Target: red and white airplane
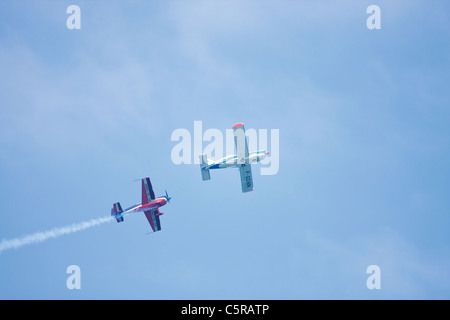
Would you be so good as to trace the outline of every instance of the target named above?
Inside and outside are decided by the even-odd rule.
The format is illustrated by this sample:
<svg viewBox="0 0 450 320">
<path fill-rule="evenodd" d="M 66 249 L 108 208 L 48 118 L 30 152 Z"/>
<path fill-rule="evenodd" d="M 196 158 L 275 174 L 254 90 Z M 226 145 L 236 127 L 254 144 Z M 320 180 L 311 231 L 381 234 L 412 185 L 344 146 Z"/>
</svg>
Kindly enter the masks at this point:
<svg viewBox="0 0 450 320">
<path fill-rule="evenodd" d="M 154 232 L 161 230 L 160 218 L 158 217 L 164 213 L 159 211 L 159 208 L 169 202 L 171 198 L 168 195 L 166 191 L 164 196 L 157 198 L 156 199 L 149 177 L 142 179 L 142 203 L 134 205 L 124 210 L 122 208 L 119 202 L 113 204 L 113 208 L 111 210 L 111 215 L 115 217 L 118 223 L 123 222 L 125 214 L 136 212 L 144 212 L 144 213 L 152 228 Z"/>
</svg>

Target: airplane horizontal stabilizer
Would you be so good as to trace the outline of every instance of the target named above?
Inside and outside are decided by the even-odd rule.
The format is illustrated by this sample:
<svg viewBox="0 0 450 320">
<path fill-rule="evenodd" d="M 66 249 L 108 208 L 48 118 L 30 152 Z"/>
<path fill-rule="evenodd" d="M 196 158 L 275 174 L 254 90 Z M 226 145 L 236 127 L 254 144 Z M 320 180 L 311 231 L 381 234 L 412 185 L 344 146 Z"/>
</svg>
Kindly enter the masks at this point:
<svg viewBox="0 0 450 320">
<path fill-rule="evenodd" d="M 210 180 L 211 179 L 210 174 L 210 170 L 206 168 L 202 168 L 201 170 L 202 178 L 203 181 L 208 180 Z"/>
<path fill-rule="evenodd" d="M 123 222 L 124 220 L 123 216 L 122 214 L 123 210 L 119 202 L 115 203 L 114 203 L 112 208 L 111 211 L 111 216 L 113 216 L 115 217 L 117 222 Z"/>
<path fill-rule="evenodd" d="M 212 179 L 211 178 L 210 175 L 209 168 L 207 168 L 208 164 L 207 156 L 208 155 L 204 154 L 200 156 L 199 155 L 200 161 L 200 166 L 201 170 L 202 178 L 203 181 Z"/>
</svg>

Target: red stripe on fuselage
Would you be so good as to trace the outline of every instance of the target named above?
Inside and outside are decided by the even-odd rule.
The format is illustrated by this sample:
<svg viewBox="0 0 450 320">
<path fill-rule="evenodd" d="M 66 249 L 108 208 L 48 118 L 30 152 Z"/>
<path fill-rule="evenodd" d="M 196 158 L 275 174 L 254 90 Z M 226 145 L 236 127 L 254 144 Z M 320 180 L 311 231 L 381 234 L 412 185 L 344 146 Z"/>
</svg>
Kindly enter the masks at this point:
<svg viewBox="0 0 450 320">
<path fill-rule="evenodd" d="M 149 210 L 153 208 L 158 208 L 165 205 L 167 202 L 165 198 L 159 198 L 149 203 L 143 204 L 142 204 L 134 209 L 134 211 L 144 211 Z"/>
</svg>

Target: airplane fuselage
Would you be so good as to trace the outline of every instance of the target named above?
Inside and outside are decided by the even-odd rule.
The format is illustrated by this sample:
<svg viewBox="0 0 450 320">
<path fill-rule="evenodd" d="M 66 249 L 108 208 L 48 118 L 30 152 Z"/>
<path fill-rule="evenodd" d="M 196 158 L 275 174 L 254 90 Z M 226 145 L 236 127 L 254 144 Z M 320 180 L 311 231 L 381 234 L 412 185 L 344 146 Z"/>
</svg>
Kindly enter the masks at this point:
<svg viewBox="0 0 450 320">
<path fill-rule="evenodd" d="M 140 204 L 136 204 L 123 210 L 119 202 L 114 203 L 111 210 L 111 214 L 116 220 L 119 223 L 124 221 L 124 217 L 126 214 L 138 212 L 143 212 L 149 223 L 154 233 L 161 230 L 161 225 L 159 216 L 163 214 L 163 213 L 159 211 L 159 208 L 165 205 L 170 202 L 170 198 L 166 191 L 164 196 L 156 197 L 149 177 L 141 179 L 142 184 L 141 190 L 142 200 Z"/>
<path fill-rule="evenodd" d="M 219 160 L 215 161 L 208 162 L 207 168 L 210 169 L 218 169 L 225 168 L 238 167 L 241 165 L 236 162 L 238 162 L 237 155 L 232 155 L 223 158 Z M 248 161 L 245 158 L 247 164 L 253 164 L 258 162 L 265 158 L 268 153 L 269 152 L 263 151 L 256 151 L 258 152 L 253 152 L 249 154 Z"/>
<path fill-rule="evenodd" d="M 124 210 L 123 215 L 125 214 L 137 212 L 143 212 L 151 209 L 158 208 L 165 205 L 167 202 L 165 198 L 157 198 L 154 200 L 146 204 L 137 204 Z M 164 214 L 161 212 L 159 212 L 159 216 L 160 215 Z"/>
</svg>

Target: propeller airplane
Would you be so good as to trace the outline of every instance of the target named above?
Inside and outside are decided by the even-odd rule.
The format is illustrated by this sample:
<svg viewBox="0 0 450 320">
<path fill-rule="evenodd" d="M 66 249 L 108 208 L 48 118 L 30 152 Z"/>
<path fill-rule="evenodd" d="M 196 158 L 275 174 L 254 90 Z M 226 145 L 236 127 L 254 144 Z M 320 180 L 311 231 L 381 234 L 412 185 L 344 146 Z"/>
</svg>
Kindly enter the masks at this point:
<svg viewBox="0 0 450 320">
<path fill-rule="evenodd" d="M 137 204 L 123 210 L 119 202 L 113 204 L 113 208 L 111 210 L 111 215 L 115 217 L 116 221 L 119 223 L 124 221 L 124 215 L 131 213 L 138 212 L 143 212 L 150 224 L 150 225 L 154 232 L 161 231 L 160 216 L 164 213 L 159 211 L 159 208 L 165 205 L 170 202 L 171 198 L 166 191 L 164 196 L 157 198 L 155 196 L 150 179 L 147 177 L 142 180 L 142 200 L 141 204 Z"/>
<path fill-rule="evenodd" d="M 268 151 L 258 151 L 249 153 L 248 146 L 243 123 L 238 123 L 233 126 L 236 155 L 230 155 L 219 160 L 215 161 L 208 160 L 206 154 L 199 155 L 200 161 L 200 166 L 202 178 L 203 181 L 211 179 L 209 170 L 213 169 L 232 168 L 239 168 L 241 182 L 242 192 L 248 192 L 253 191 L 253 179 L 252 175 L 251 164 L 259 162 L 266 157 L 269 153 Z"/>
</svg>

